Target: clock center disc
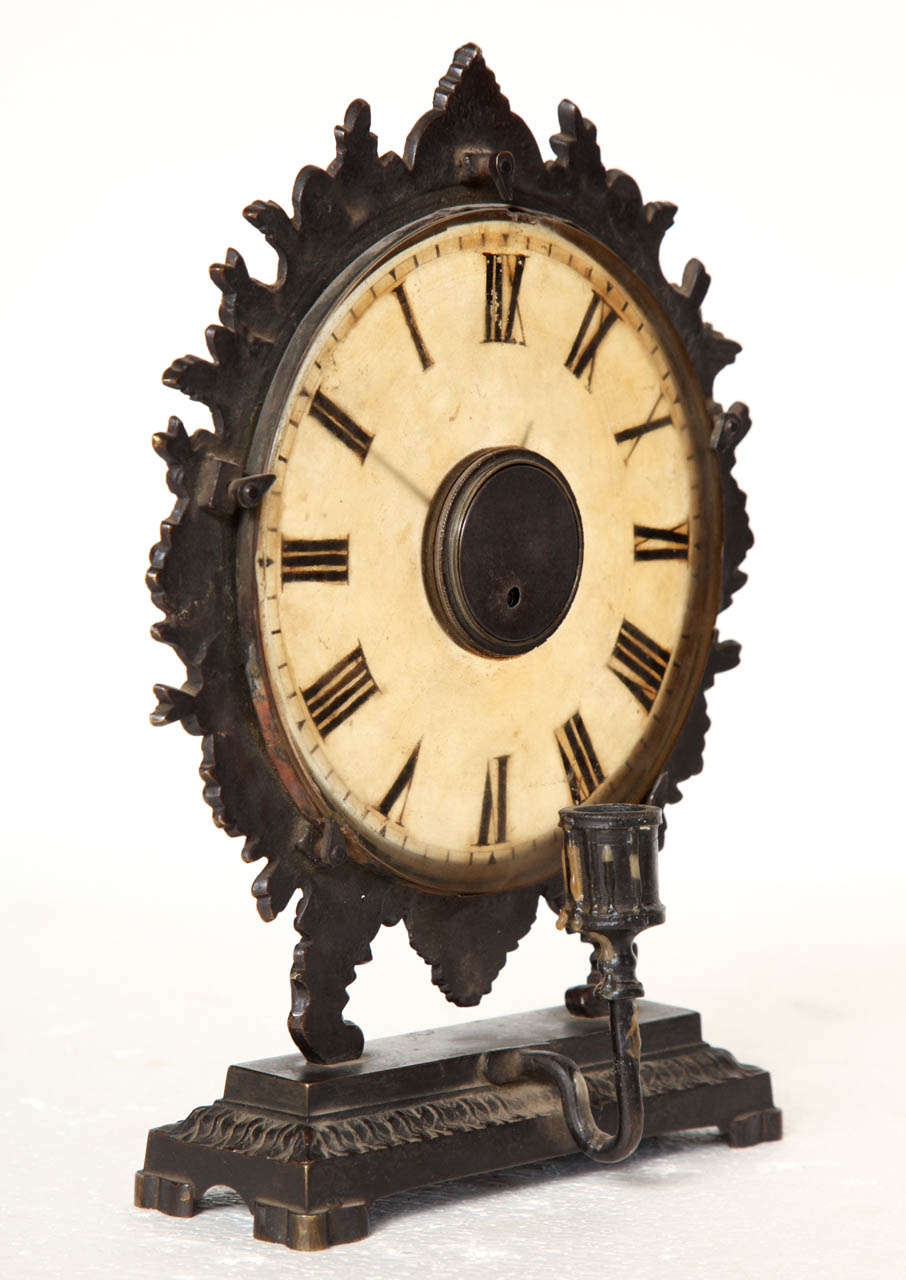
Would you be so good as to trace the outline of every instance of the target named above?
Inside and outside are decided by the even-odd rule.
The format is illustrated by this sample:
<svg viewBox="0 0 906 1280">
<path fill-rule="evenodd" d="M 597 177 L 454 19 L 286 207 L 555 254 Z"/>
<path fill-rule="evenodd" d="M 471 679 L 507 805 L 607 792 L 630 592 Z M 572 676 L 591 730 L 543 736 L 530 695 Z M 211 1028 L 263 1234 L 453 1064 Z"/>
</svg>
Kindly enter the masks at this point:
<svg viewBox="0 0 906 1280">
<path fill-rule="evenodd" d="M 578 587 L 583 557 L 582 524 L 576 500 L 564 476 L 547 458 L 522 448 L 494 448 L 469 455 L 450 471 L 433 499 L 425 527 L 423 561 L 426 590 L 437 620 L 460 646 L 487 656 L 505 657 L 527 652 L 549 638 L 566 616 Z"/>
</svg>

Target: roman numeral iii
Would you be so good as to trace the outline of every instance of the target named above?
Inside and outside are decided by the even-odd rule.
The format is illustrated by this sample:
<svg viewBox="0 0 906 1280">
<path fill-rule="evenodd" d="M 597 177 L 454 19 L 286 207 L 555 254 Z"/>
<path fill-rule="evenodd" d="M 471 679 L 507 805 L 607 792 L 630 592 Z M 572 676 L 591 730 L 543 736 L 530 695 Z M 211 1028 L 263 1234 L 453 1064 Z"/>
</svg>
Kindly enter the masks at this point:
<svg viewBox="0 0 906 1280">
<path fill-rule="evenodd" d="M 577 379 L 586 378 L 587 389 L 591 391 L 596 355 L 600 345 L 609 330 L 618 317 L 597 293 L 593 292 L 590 302 L 581 322 L 579 329 L 565 362 L 565 367 L 569 369 Z"/>
<path fill-rule="evenodd" d="M 361 646 L 358 646 L 301 692 L 316 728 L 325 738 L 348 718 L 379 690 L 369 670 Z"/>
<path fill-rule="evenodd" d="M 509 755 L 496 758 L 488 762 L 479 823 L 479 828 L 476 845 L 480 846 L 503 842 L 506 838 L 507 816 L 507 770 Z"/>
<path fill-rule="evenodd" d="M 318 390 L 313 398 L 309 414 L 359 457 L 360 461 L 364 462 L 371 444 L 373 437 L 365 431 L 336 404 Z"/>
<path fill-rule="evenodd" d="M 555 731 L 555 737 L 573 804 L 581 804 L 604 779 L 604 774 L 580 713 L 577 711 L 567 722 Z"/>
<path fill-rule="evenodd" d="M 485 329 L 484 343 L 497 342 L 526 344 L 518 301 L 525 263 L 525 255 L 484 254 L 486 265 Z M 518 320 L 520 338 L 514 337 L 514 326 Z"/>
<path fill-rule="evenodd" d="M 281 577 L 283 583 L 299 581 L 348 582 L 348 539 L 297 540 L 284 538 L 282 542 L 281 561 Z"/>
<path fill-rule="evenodd" d="M 689 536 L 688 520 L 668 529 L 634 524 L 634 560 L 639 561 L 668 560 L 688 560 Z"/>
<path fill-rule="evenodd" d="M 608 666 L 633 695 L 646 711 L 650 711 L 661 687 L 671 655 L 669 651 L 661 647 L 637 627 L 624 619 L 615 645 Z"/>
</svg>

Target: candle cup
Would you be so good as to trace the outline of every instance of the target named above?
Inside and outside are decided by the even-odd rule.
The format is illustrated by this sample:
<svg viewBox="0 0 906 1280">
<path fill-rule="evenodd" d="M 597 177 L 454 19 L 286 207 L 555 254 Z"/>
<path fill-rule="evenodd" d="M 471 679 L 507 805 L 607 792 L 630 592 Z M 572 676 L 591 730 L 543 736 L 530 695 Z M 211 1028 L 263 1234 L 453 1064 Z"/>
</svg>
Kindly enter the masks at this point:
<svg viewBox="0 0 906 1280">
<path fill-rule="evenodd" d="M 638 999 L 645 993 L 637 978 L 635 938 L 642 930 L 663 922 L 666 914 L 658 895 L 657 861 L 662 812 L 657 806 L 620 804 L 575 806 L 560 810 L 563 845 L 564 904 L 557 924 L 569 932 L 576 932 L 595 947 L 588 983 L 566 992 L 567 1007 L 578 1016 L 605 1016 L 610 1001 L 620 998 Z"/>
</svg>

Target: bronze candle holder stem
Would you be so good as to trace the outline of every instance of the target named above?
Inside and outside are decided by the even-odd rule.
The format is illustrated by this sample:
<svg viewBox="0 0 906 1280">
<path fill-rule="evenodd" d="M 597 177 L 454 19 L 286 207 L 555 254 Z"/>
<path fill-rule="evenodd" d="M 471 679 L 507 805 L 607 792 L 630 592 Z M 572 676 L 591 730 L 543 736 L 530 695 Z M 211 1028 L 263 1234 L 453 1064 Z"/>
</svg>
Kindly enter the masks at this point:
<svg viewBox="0 0 906 1280">
<path fill-rule="evenodd" d="M 618 1122 L 613 1134 L 600 1129 L 594 1117 L 588 1087 L 580 1068 L 570 1057 L 545 1050 L 514 1050 L 488 1055 L 486 1074 L 493 1083 L 512 1083 L 527 1076 L 539 1076 L 556 1085 L 560 1095 L 564 1120 L 577 1147 L 597 1162 L 615 1163 L 635 1152 L 644 1128 L 644 1109 L 640 1070 L 641 1047 L 634 1002 L 645 994 L 636 974 L 636 936 L 644 929 L 663 922 L 666 913 L 658 898 L 657 875 L 658 832 L 663 818 L 659 807 L 642 805 L 573 806 L 562 811 L 564 903 L 557 925 L 595 945 L 591 982 L 567 993 L 567 1005 L 576 1016 L 609 1016 Z"/>
</svg>

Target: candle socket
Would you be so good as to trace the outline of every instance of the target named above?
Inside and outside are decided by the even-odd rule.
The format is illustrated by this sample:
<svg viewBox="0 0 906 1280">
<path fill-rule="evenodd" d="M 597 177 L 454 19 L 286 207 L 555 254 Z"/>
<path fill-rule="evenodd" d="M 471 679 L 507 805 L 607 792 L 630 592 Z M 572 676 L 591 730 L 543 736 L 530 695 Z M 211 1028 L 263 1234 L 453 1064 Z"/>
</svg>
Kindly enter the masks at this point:
<svg viewBox="0 0 906 1280">
<path fill-rule="evenodd" d="M 663 922 L 666 914 L 658 895 L 657 861 L 662 812 L 656 805 L 578 805 L 560 810 L 563 845 L 564 900 L 557 926 L 578 934 L 594 948 L 591 971 L 587 983 L 566 992 L 566 1005 L 575 1016 L 605 1016 L 613 999 L 638 999 L 645 993 L 636 975 L 636 936 L 644 929 Z"/>
</svg>

